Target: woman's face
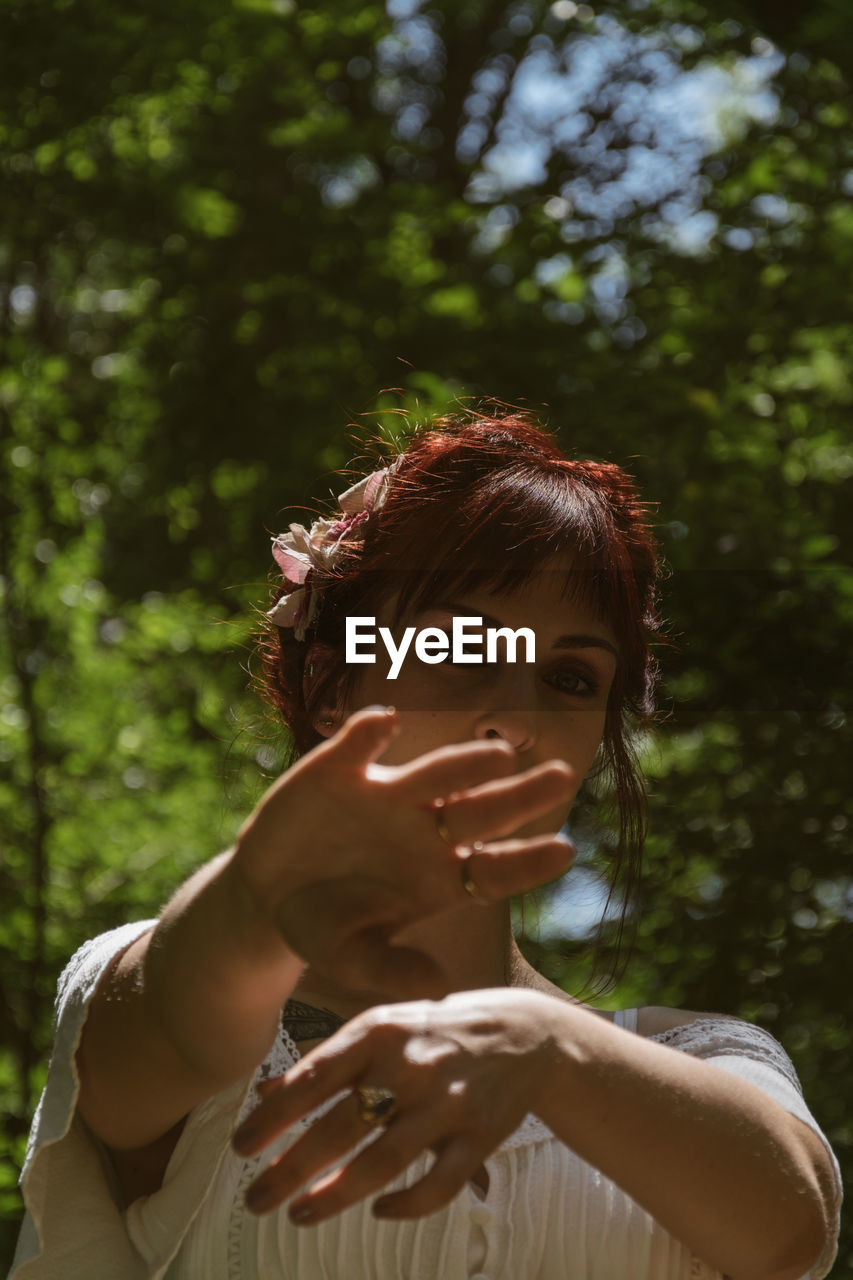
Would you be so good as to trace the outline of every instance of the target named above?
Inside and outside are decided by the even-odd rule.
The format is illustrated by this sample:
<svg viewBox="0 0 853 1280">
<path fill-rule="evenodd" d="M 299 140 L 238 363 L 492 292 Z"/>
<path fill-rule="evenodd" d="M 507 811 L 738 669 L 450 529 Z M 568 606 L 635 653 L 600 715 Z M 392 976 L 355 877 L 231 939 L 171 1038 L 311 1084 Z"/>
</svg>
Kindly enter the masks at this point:
<svg viewBox="0 0 853 1280">
<path fill-rule="evenodd" d="M 451 642 L 454 616 L 482 617 L 482 626 L 466 625 L 469 652 L 486 654 L 486 631 L 490 628 L 529 629 L 535 634 L 535 662 L 528 664 L 525 642 L 519 637 L 515 663 L 507 661 L 507 645 L 501 637 L 496 641 L 496 663 L 452 665 L 452 653 L 442 662 L 431 666 L 416 656 L 414 636 L 395 680 L 387 678 L 393 664 L 377 629 L 390 624 L 393 601 L 376 617 L 376 664 L 362 666 L 347 712 L 373 703 L 392 704 L 398 709 L 401 731 L 381 758 L 383 764 L 401 764 L 441 746 L 474 739 L 502 738 L 516 748 L 518 772 L 553 758 L 568 762 L 576 772 L 577 784 L 569 802 L 519 828 L 515 835 L 532 835 L 559 830 L 602 740 L 608 695 L 616 671 L 617 649 L 615 634 L 585 606 L 560 598 L 560 586 L 571 562 L 563 557 L 550 561 L 511 596 L 477 590 L 449 600 L 437 599 L 420 612 L 404 618 L 391 632 L 398 647 L 405 627 L 441 629 Z"/>
</svg>

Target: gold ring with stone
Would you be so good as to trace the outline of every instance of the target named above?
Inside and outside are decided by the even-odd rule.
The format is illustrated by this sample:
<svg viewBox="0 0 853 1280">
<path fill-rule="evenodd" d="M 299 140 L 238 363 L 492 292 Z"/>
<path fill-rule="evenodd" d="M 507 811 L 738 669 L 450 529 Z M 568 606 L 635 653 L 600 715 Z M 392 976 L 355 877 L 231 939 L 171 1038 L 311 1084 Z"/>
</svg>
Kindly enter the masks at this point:
<svg viewBox="0 0 853 1280">
<path fill-rule="evenodd" d="M 370 1127 L 387 1123 L 397 1109 L 397 1099 L 395 1094 L 386 1088 L 377 1086 L 362 1086 L 355 1089 L 361 1119 Z"/>
</svg>

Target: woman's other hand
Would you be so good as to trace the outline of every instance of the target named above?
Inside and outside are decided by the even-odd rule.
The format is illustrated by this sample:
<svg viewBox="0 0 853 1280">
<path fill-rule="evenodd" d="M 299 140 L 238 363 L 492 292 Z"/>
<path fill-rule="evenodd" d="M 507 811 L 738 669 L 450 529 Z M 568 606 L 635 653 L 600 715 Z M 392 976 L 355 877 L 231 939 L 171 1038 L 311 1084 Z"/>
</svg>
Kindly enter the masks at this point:
<svg viewBox="0 0 853 1280">
<path fill-rule="evenodd" d="M 261 1214 L 275 1208 L 333 1165 L 340 1165 L 317 1181 L 289 1206 L 293 1221 L 310 1225 L 336 1214 L 388 1185 L 427 1149 L 437 1156 L 428 1173 L 412 1186 L 382 1198 L 373 1208 L 378 1217 L 411 1218 L 433 1213 L 448 1203 L 532 1109 L 555 1056 L 547 1016 L 554 1001 L 538 992 L 494 989 L 455 993 L 438 1002 L 422 1001 L 374 1007 L 356 1017 L 279 1079 L 264 1086 L 264 1099 L 237 1132 L 233 1143 L 241 1155 L 256 1155 L 305 1115 L 344 1090 L 350 1090 L 256 1180 L 246 1198 L 250 1209 Z M 374 1141 L 346 1159 L 370 1131 L 360 1111 L 356 1088 L 368 1085 L 386 1087 L 396 1097 L 396 1110 Z"/>
<path fill-rule="evenodd" d="M 436 961 L 419 951 L 394 944 L 396 934 L 409 923 L 470 902 L 462 878 L 463 866 L 483 901 L 496 900 L 562 873 L 572 859 L 571 845 L 560 835 L 499 839 L 573 795 L 574 776 L 567 765 L 551 761 L 519 774 L 515 750 L 501 742 L 467 742 L 446 746 L 392 768 L 376 763 L 393 736 L 395 719 L 381 707 L 367 707 L 351 716 L 335 736 L 309 753 L 273 785 L 239 833 L 235 849 L 200 868 L 163 909 L 159 924 L 128 947 L 102 981 L 88 1015 L 77 1058 L 81 1081 L 80 1109 L 93 1133 L 114 1149 L 139 1149 L 161 1139 L 189 1110 L 256 1067 L 276 1035 L 282 1008 L 306 965 L 354 991 L 387 992 L 381 999 L 443 996 L 450 985 Z M 435 799 L 445 798 L 443 814 L 451 844 L 438 833 Z M 465 861 L 470 841 L 491 842 Z"/>
</svg>

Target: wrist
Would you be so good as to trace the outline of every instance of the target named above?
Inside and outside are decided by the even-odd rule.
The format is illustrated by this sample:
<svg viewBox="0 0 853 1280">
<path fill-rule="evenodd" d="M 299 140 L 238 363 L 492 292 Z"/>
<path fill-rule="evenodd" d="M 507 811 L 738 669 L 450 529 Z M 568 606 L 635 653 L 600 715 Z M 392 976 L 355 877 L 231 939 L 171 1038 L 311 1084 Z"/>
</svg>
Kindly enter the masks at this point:
<svg viewBox="0 0 853 1280">
<path fill-rule="evenodd" d="M 569 1095 L 577 1101 L 600 1071 L 602 1056 L 598 1042 L 602 1033 L 606 1035 L 610 1029 L 600 1015 L 579 1005 L 544 995 L 542 999 L 548 1002 L 547 1023 L 549 1033 L 543 1052 L 540 1096 L 536 1111 L 540 1119 L 554 1131 L 564 1126 L 566 1099 Z"/>
<path fill-rule="evenodd" d="M 276 886 L 276 892 L 255 882 L 237 846 L 227 854 L 218 873 L 220 891 L 226 904 L 235 939 L 248 958 L 261 965 L 284 966 L 289 969 L 295 965 L 301 970 L 305 962 L 296 953 L 284 937 L 278 924 L 279 908 L 282 894 L 280 886 Z"/>
<path fill-rule="evenodd" d="M 523 989 L 513 991 L 510 998 L 521 1016 L 515 1024 L 515 1035 L 524 1039 L 530 1071 L 529 1078 L 536 1103 L 529 1108 L 548 1123 L 544 1113 L 551 1103 L 566 1097 L 567 1091 L 575 1086 L 583 1053 L 579 1048 L 573 1015 L 578 1007 L 542 991 Z M 506 1007 L 508 994 L 501 989 L 502 1004 Z"/>
<path fill-rule="evenodd" d="M 301 973 L 303 962 L 287 944 L 247 884 L 232 850 L 213 859 L 180 888 L 163 912 L 148 949 L 146 986 L 166 1003 L 175 995 L 174 974 L 186 975 L 189 986 L 177 983 L 177 990 L 190 989 L 227 999 L 230 992 L 253 1007 L 260 1001 L 273 1007 L 279 993 L 289 992 Z"/>
</svg>

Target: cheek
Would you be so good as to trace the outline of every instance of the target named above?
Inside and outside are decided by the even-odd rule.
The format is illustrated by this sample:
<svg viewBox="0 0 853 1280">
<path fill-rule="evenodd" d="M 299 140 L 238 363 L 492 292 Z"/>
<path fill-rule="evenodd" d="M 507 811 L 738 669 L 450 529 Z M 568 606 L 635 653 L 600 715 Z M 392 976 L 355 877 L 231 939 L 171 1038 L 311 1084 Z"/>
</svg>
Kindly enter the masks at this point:
<svg viewBox="0 0 853 1280">
<path fill-rule="evenodd" d="M 603 742 L 605 723 L 605 714 L 591 714 L 588 736 L 585 745 L 586 770 L 588 771 L 596 757 Z"/>
<path fill-rule="evenodd" d="M 576 713 L 560 736 L 561 741 L 554 743 L 554 754 L 559 756 L 572 766 L 581 776 L 581 781 L 591 767 L 603 739 L 605 720 L 605 710 L 595 709 Z"/>
</svg>

